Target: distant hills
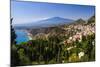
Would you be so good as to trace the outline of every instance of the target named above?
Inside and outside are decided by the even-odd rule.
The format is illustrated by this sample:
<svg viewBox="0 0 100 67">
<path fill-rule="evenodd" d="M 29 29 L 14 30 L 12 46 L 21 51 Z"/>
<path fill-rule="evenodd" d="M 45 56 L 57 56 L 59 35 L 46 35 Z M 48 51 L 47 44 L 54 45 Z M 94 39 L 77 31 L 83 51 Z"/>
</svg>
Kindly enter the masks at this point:
<svg viewBox="0 0 100 67">
<path fill-rule="evenodd" d="M 88 19 L 88 23 L 94 23 L 95 21 L 95 15 L 94 15 Z"/>
<path fill-rule="evenodd" d="M 85 20 L 81 19 L 81 18 L 76 20 L 72 22 L 69 22 L 69 25 L 67 22 L 65 25 L 62 21 L 60 22 L 64 24 L 60 25 L 51 27 L 45 27 L 34 29 L 35 28 L 28 29 L 30 30 L 30 34 L 31 32 L 35 39 L 36 38 L 43 36 L 42 38 L 49 35 L 50 36 L 59 34 L 57 35 L 61 36 L 60 35 L 62 36 L 66 34 L 72 34 L 70 33 L 64 33 L 67 31 L 72 31 L 67 29 L 73 27 L 71 26 L 83 25 L 83 26 L 91 24 L 91 22 L 94 23 L 95 21 L 95 17 L 93 16 L 91 17 L 87 20 Z M 57 19 L 58 21 L 58 16 Z M 55 17 L 55 19 L 56 19 L 56 18 Z M 52 23 L 52 22 L 51 21 L 51 23 Z M 72 27 L 69 27 L 70 26 Z"/>
<path fill-rule="evenodd" d="M 34 28 L 47 27 L 51 27 L 65 24 L 71 23 L 75 20 L 69 19 L 67 19 L 59 17 L 53 17 L 51 18 L 47 18 L 49 19 L 42 20 L 35 22 L 33 22 L 25 24 L 21 24 L 15 25 L 15 28 Z"/>
<path fill-rule="evenodd" d="M 60 17 L 51 17 L 53 18 L 49 18 L 44 20 L 40 20 L 36 22 L 31 22 L 24 24 L 18 24 L 14 25 L 14 28 L 17 29 L 38 29 L 42 28 L 51 27 L 59 26 L 67 24 L 84 24 L 86 21 L 87 20 L 80 19 L 82 18 L 75 20 L 62 18 Z M 96 22 L 95 21 L 95 15 L 91 16 L 87 21 L 88 23 Z"/>
<path fill-rule="evenodd" d="M 82 24 L 86 23 L 86 21 L 80 18 L 80 19 L 75 20 L 73 23 L 70 24 Z"/>
</svg>

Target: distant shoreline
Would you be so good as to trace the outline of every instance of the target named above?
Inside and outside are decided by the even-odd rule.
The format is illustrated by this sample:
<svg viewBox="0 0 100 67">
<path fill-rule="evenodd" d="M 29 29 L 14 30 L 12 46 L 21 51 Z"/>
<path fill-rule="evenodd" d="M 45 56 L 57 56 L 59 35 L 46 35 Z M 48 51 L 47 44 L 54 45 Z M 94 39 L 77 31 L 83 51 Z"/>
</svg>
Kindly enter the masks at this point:
<svg viewBox="0 0 100 67">
<path fill-rule="evenodd" d="M 32 38 L 32 34 L 27 30 L 22 30 L 21 28 L 21 31 L 26 32 L 27 35 L 29 40 L 30 40 L 34 39 Z"/>
<path fill-rule="evenodd" d="M 32 40 L 32 34 L 28 32 L 27 33 L 29 40 Z"/>
</svg>

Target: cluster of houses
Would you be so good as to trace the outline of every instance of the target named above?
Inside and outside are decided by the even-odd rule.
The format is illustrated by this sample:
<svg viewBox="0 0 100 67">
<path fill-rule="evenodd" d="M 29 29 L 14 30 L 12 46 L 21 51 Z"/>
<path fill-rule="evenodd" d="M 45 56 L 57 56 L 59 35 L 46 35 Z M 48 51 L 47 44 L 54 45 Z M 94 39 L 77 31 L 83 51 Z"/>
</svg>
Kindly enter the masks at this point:
<svg viewBox="0 0 100 67">
<path fill-rule="evenodd" d="M 91 23 L 92 24 L 82 25 L 82 24 L 77 24 L 77 25 L 70 25 L 67 27 L 63 29 L 66 30 L 67 33 L 71 32 L 71 35 L 68 35 L 69 36 L 68 39 L 64 40 L 64 42 L 63 42 L 65 45 L 68 45 L 68 44 L 70 45 L 77 40 L 78 42 L 81 42 L 82 41 L 82 36 L 84 36 L 87 37 L 89 35 L 95 34 L 95 23 Z M 78 53 L 78 58 L 81 59 L 84 56 L 85 53 L 82 51 Z M 76 47 L 76 45 L 75 46 L 71 46 L 69 48 L 67 48 L 68 51 L 70 51 L 71 49 Z M 94 46 L 94 41 L 92 42 Z M 71 31 L 72 31 L 72 32 Z"/>
<path fill-rule="evenodd" d="M 73 34 L 72 36 L 69 36 L 69 38 L 67 40 L 64 41 L 64 44 L 69 44 L 73 42 L 76 41 L 76 40 L 80 42 L 82 41 L 82 36 L 87 36 L 87 35 L 91 35 L 95 33 L 95 24 L 93 23 L 88 25 L 81 25 L 81 24 L 78 24 L 78 25 L 69 25 L 69 27 L 68 28 L 66 28 L 66 32 L 68 32 L 68 30 L 73 30 L 73 32 L 70 33 Z M 74 34 L 73 33 L 74 33 Z"/>
</svg>

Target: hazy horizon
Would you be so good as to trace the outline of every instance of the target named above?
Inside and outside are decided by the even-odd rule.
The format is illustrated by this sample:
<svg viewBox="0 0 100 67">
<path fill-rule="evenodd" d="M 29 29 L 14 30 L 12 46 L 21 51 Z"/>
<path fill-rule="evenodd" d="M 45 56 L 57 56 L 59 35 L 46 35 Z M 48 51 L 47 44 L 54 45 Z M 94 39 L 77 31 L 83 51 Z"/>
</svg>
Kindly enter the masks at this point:
<svg viewBox="0 0 100 67">
<path fill-rule="evenodd" d="M 21 24 L 26 23 L 33 22 L 46 19 L 49 18 L 55 17 L 59 17 L 69 19 L 75 20 L 81 18 L 85 20 L 86 20 L 90 17 L 95 14 L 95 7 L 93 6 L 79 5 L 66 4 L 48 3 L 36 2 L 32 2 L 18 1 L 11 1 L 11 17 L 13 17 L 13 19 L 14 17 L 13 24 Z"/>
</svg>

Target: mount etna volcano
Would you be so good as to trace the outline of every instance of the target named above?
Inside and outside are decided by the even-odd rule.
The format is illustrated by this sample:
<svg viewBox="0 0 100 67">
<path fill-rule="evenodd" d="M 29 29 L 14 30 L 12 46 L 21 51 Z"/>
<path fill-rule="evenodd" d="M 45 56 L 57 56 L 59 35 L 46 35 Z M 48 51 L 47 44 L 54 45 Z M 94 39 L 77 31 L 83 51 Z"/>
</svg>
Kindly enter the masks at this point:
<svg viewBox="0 0 100 67">
<path fill-rule="evenodd" d="M 74 21 L 75 20 L 69 19 L 67 19 L 59 17 L 51 17 L 53 18 L 49 18 L 44 20 L 40 20 L 36 22 L 32 22 L 24 24 L 16 24 L 15 27 L 18 28 L 34 28 L 47 27 L 51 27 L 65 24 L 68 24 Z"/>
</svg>

